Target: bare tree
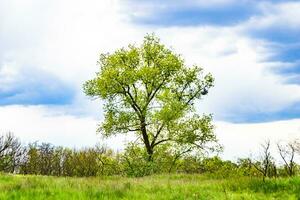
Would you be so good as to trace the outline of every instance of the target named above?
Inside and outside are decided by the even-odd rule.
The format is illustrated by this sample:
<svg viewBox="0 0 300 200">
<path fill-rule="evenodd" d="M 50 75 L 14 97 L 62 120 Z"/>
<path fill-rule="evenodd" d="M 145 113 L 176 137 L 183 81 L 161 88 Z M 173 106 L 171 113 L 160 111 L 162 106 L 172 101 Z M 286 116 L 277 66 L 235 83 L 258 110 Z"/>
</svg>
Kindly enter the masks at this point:
<svg viewBox="0 0 300 200">
<path fill-rule="evenodd" d="M 277 147 L 280 155 L 285 164 L 285 169 L 287 173 L 289 176 L 293 176 L 295 173 L 295 171 L 296 165 L 294 161 L 295 155 L 297 149 L 296 144 L 295 142 L 291 142 L 285 145 L 281 145 L 278 143 L 277 142 Z"/>
<path fill-rule="evenodd" d="M 4 157 L 5 153 L 10 146 L 11 142 L 12 142 L 13 138 L 11 133 L 9 133 L 5 136 L 0 136 L 0 159 L 2 159 Z"/>
<path fill-rule="evenodd" d="M 15 138 L 13 134 L 9 132 L 9 133 L 4 136 L 0 136 L 0 170 L 7 172 L 12 172 L 10 173 L 16 172 L 22 160 L 22 156 L 24 155 L 24 149 L 22 146 L 20 141 L 16 138 Z"/>
<path fill-rule="evenodd" d="M 261 147 L 262 151 L 261 156 L 259 161 L 254 161 L 256 162 L 251 161 L 251 163 L 254 167 L 255 169 L 261 173 L 263 177 L 263 181 L 265 181 L 265 178 L 269 176 L 271 176 L 271 172 L 273 169 L 275 173 L 277 171 L 276 168 L 276 167 L 270 152 L 270 140 L 268 140 L 264 142 L 266 143 L 261 144 Z"/>
</svg>

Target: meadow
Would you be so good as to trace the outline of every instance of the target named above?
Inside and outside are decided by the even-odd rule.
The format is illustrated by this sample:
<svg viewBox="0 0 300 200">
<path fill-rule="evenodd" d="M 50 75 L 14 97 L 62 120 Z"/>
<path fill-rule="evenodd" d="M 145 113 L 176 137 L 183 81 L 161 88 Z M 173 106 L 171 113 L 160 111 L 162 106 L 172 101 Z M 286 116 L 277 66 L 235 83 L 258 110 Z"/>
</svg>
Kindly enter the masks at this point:
<svg viewBox="0 0 300 200">
<path fill-rule="evenodd" d="M 264 182 L 258 178 L 245 177 L 237 178 L 225 178 L 227 179 L 214 178 L 208 175 L 199 175 L 194 174 L 190 175 L 184 174 L 162 175 L 156 175 L 137 178 L 117 177 L 119 176 L 82 178 L 59 177 L 28 175 L 22 175 L 0 174 L 0 200 L 11 199 L 26 199 L 30 200 L 39 199 L 78 199 L 82 200 L 87 199 L 158 199 L 172 199 L 176 200 L 197 199 L 209 200 L 216 199 L 220 200 L 225 199 L 262 199 L 260 200 L 274 199 L 287 200 L 300 199 L 300 177 L 271 179 L 268 179 Z"/>
</svg>

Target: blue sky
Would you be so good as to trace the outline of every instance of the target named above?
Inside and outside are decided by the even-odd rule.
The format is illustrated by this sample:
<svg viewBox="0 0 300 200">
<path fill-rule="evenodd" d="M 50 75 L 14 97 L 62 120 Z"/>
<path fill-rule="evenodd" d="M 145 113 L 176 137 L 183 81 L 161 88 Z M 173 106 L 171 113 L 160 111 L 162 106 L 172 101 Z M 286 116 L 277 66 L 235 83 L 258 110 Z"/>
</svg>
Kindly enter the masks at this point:
<svg viewBox="0 0 300 200">
<path fill-rule="evenodd" d="M 26 70 L 21 70 L 16 74 L 11 77 L 10 76 L 10 80 L 5 81 L 8 77 L 3 76 L 4 83 L 0 89 L 0 105 L 16 105 L 14 104 L 23 105 L 64 105 L 72 103 L 74 96 L 75 88 L 72 88 L 71 85 L 68 85 L 58 78 L 50 74 L 50 75 L 38 69 L 33 69 L 29 68 Z"/>
<path fill-rule="evenodd" d="M 98 69 L 96 62 L 100 53 L 113 51 L 130 43 L 140 43 L 146 33 L 156 33 L 165 44 L 181 54 L 188 64 L 197 64 L 203 67 L 205 71 L 212 73 L 216 80 L 215 86 L 207 97 L 196 104 L 199 112 L 213 113 L 216 123 L 227 123 L 235 125 L 276 123 L 283 120 L 289 123 L 296 123 L 300 116 L 300 1 L 284 0 L 188 0 L 184 1 L 174 0 L 157 1 L 133 0 L 90 0 L 83 2 L 67 0 L 56 0 L 45 2 L 34 0 L 19 1 L 15 0 L 2 0 L 0 5 L 0 107 L 5 124 L 13 124 L 14 115 L 33 115 L 30 121 L 18 130 L 11 126 L 0 126 L 1 130 L 20 132 L 21 128 L 28 131 L 23 137 L 28 137 L 33 132 L 45 132 L 41 140 L 47 138 L 55 143 L 61 143 L 44 130 L 46 129 L 63 134 L 63 130 L 53 128 L 53 122 L 58 116 L 67 118 L 58 122 L 64 124 L 81 124 L 76 120 L 82 120 L 82 126 L 89 130 L 96 130 L 87 126 L 101 121 L 103 115 L 100 101 L 91 101 L 82 93 L 82 83 L 93 76 Z M 93 143 L 95 132 L 90 132 L 88 144 Z M 79 128 L 71 131 L 78 133 L 78 138 L 74 144 L 80 143 Z M 42 123 L 46 127 L 33 128 L 38 122 Z M 226 126 L 227 132 L 233 131 L 230 126 Z"/>
<path fill-rule="evenodd" d="M 273 73 L 282 77 L 283 84 L 300 84 L 300 40 L 299 36 L 300 32 L 299 19 L 294 19 L 300 15 L 295 16 L 296 9 L 299 8 L 299 1 L 282 1 L 278 0 L 256 1 L 212 1 L 211 4 L 198 1 L 187 1 L 187 4 L 182 1 L 175 1 L 175 3 L 170 1 L 158 2 L 160 1 L 141 1 L 131 0 L 128 6 L 132 11 L 142 9 L 148 8 L 146 14 L 131 15 L 130 19 L 134 22 L 142 25 L 168 27 L 182 27 L 186 26 L 191 27 L 208 27 L 233 28 L 241 27 L 244 36 L 256 40 L 260 40 L 268 43 L 269 53 L 272 55 L 265 55 L 266 59 L 263 62 L 275 62 L 279 63 L 276 67 L 269 69 L 268 73 Z M 235 122 L 261 122 L 288 119 L 300 118 L 299 105 L 299 99 L 274 111 L 265 111 L 260 109 L 255 112 L 248 110 L 244 111 L 233 109 L 227 111 L 232 113 L 227 117 L 219 117 L 218 113 L 215 113 L 218 119 Z M 270 20 L 262 24 L 264 20 Z M 260 96 L 259 91 L 255 95 Z M 294 92 L 300 93 L 299 89 Z"/>
<path fill-rule="evenodd" d="M 299 37 L 300 29 L 294 15 L 296 11 L 289 11 L 291 7 L 295 9 L 299 7 L 299 1 L 254 1 L 216 0 L 208 3 L 200 0 L 180 1 L 145 1 L 129 0 L 121 3 L 115 2 L 119 7 L 118 12 L 125 16 L 123 20 L 138 28 L 142 27 L 152 32 L 175 27 L 180 28 L 196 28 L 207 27 L 215 29 L 231 29 L 238 34 L 253 41 L 264 41 L 264 48 L 268 48 L 263 62 L 278 64 L 272 68 L 268 68 L 266 73 L 273 73 L 282 77 L 282 84 L 300 84 L 299 77 L 300 70 L 299 63 L 300 41 Z M 36 48 L 32 53 L 38 50 L 40 44 L 46 41 L 47 37 L 46 30 L 52 28 L 42 23 L 50 21 L 51 14 L 55 13 L 54 6 L 65 6 L 57 2 L 52 4 L 49 10 L 46 4 L 28 1 L 27 7 L 15 15 L 10 13 L 11 19 L 7 18 L 1 27 L 1 43 L 4 44 L 1 48 L 0 62 L 2 71 L 6 68 L 12 68 L 18 64 L 18 76 L 11 77 L 12 81 L 5 81 L 10 76 L 2 73 L 1 77 L 4 81 L 0 88 L 0 105 L 61 105 L 72 104 L 75 98 L 82 93 L 78 82 L 72 87 L 74 80 L 65 81 L 62 74 L 57 75 L 47 72 L 52 66 L 38 66 L 42 63 L 31 63 L 18 53 Z M 236 109 L 232 106 L 223 112 L 230 112 L 230 116 L 226 117 L 227 114 L 212 110 L 217 119 L 232 122 L 261 122 L 300 117 L 300 113 L 297 112 L 300 98 L 272 111 L 259 109 L 255 112 L 247 109 Z M 22 19 L 23 23 L 20 28 L 11 28 L 10 23 L 21 22 Z M 4 0 L 4 5 L 11 8 L 15 5 Z M 255 106 L 255 102 L 246 102 L 245 107 Z M 170 45 L 174 46 L 177 40 L 173 40 Z M 46 14 L 42 13 L 38 9 L 46 10 Z M 57 63 L 64 68 L 65 63 Z M 33 67 L 24 66 L 33 64 L 37 65 Z M 72 76 L 81 76 L 78 72 Z M 260 96 L 263 91 L 254 94 Z M 82 15 L 89 10 L 82 10 Z M 78 19 L 86 20 L 78 15 Z M 82 83 L 85 79 L 79 78 Z M 21 56 L 21 61 L 16 62 Z M 24 19 L 20 18 L 27 14 Z M 61 17 L 70 18 L 66 15 Z M 56 19 L 63 21 L 67 19 Z"/>
</svg>

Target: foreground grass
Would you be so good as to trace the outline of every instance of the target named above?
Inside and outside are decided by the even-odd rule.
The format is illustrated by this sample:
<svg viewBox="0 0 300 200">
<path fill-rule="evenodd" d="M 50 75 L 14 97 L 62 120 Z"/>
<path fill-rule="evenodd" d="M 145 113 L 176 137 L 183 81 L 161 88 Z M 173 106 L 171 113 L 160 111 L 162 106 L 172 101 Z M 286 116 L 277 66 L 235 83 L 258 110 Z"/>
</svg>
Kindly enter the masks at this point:
<svg viewBox="0 0 300 200">
<path fill-rule="evenodd" d="M 260 179 L 241 177 L 243 178 L 215 179 L 202 175 L 161 175 L 139 178 L 112 177 L 82 178 L 62 178 L 38 176 L 6 175 L 0 174 L 0 199 L 26 199 L 30 200 L 39 199 L 78 199 L 82 200 L 87 199 L 153 199 L 157 200 L 162 199 L 186 200 L 187 199 L 206 199 L 210 200 L 215 199 L 219 200 L 222 199 L 278 199 L 282 200 L 295 199 L 300 199 L 300 177 L 272 180 L 267 180 L 264 184 Z"/>
</svg>

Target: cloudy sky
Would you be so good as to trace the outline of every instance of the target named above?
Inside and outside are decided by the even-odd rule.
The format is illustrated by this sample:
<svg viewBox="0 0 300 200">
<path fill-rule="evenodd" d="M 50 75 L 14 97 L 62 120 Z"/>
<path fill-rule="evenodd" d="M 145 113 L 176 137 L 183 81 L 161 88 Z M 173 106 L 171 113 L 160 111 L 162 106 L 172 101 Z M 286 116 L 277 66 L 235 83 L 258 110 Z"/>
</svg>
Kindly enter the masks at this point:
<svg viewBox="0 0 300 200">
<path fill-rule="evenodd" d="M 216 79 L 215 86 L 206 98 L 197 103 L 198 112 L 213 113 L 218 137 L 225 150 L 222 156 L 229 159 L 234 159 L 240 156 L 246 156 L 258 151 L 259 144 L 269 137 L 273 141 L 287 141 L 300 136 L 300 1 L 278 0 L 187 0 L 183 1 L 169 0 L 162 1 L 154 0 L 89 0 L 85 1 L 67 0 L 0 0 L 0 130 L 2 134 L 11 131 L 24 142 L 40 141 L 71 147 L 91 146 L 98 142 L 105 143 L 115 149 L 122 149 L 122 144 L 128 139 L 121 137 L 103 141 L 96 133 L 96 128 L 103 115 L 101 101 L 93 101 L 83 95 L 82 88 L 84 81 L 93 77 L 98 69 L 96 63 L 100 53 L 111 52 L 130 43 L 139 44 L 146 33 L 154 33 L 161 38 L 161 41 L 183 57 L 188 65 L 197 64 L 203 67 L 206 72 L 211 72 Z"/>
</svg>

